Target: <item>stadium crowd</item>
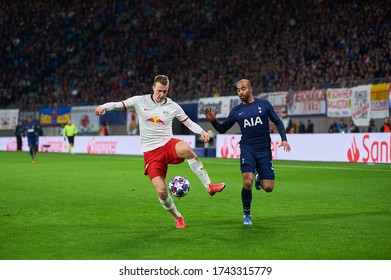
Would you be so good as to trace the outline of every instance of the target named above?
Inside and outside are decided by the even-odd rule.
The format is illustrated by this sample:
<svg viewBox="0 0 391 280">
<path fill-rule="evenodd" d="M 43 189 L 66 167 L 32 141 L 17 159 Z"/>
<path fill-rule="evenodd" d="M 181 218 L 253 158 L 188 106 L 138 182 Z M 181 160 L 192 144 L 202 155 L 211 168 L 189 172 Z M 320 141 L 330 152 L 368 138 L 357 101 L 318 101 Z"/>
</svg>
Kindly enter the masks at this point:
<svg viewBox="0 0 391 280">
<path fill-rule="evenodd" d="M 208 96 L 234 94 L 234 82 L 243 77 L 250 79 L 256 92 L 267 92 L 291 89 L 327 87 L 334 84 L 342 86 L 355 86 L 367 80 L 391 79 L 391 5 L 386 1 L 270 0 L 262 1 L 150 1 L 114 0 L 76 1 L 30 1 L 16 0 L 0 2 L 0 108 L 33 108 L 96 104 L 111 100 L 125 99 L 130 96 L 150 92 L 151 77 L 162 73 L 170 76 L 176 101 L 193 100 Z"/>
</svg>

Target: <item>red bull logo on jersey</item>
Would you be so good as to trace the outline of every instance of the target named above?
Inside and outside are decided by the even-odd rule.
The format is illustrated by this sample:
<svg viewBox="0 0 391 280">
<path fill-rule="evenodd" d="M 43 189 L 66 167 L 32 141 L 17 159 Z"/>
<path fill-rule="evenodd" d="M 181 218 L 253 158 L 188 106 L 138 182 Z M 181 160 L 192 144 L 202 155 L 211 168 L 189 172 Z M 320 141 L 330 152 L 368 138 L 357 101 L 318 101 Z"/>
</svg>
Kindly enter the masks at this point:
<svg viewBox="0 0 391 280">
<path fill-rule="evenodd" d="M 164 126 L 165 122 L 164 121 L 156 116 L 155 116 L 151 118 L 147 118 L 146 121 L 149 122 L 150 122 L 156 125 L 161 124 L 163 124 Z"/>
</svg>

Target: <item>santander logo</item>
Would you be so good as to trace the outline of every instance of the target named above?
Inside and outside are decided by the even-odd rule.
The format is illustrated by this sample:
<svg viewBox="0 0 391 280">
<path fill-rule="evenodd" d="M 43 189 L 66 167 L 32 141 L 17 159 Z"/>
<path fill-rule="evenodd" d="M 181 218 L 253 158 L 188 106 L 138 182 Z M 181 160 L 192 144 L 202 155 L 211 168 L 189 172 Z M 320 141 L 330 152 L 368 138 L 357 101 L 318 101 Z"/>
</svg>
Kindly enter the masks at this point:
<svg viewBox="0 0 391 280">
<path fill-rule="evenodd" d="M 240 136 L 235 136 L 237 135 L 229 137 L 228 141 L 227 143 L 227 138 L 224 139 L 224 143 L 222 147 L 221 148 L 221 154 L 223 158 L 239 158 L 240 156 L 240 143 L 239 145 L 240 140 Z"/>
<path fill-rule="evenodd" d="M 240 158 L 240 145 L 241 135 L 232 135 L 230 136 L 222 136 L 224 137 L 224 141 L 221 147 L 220 148 L 220 153 L 222 158 Z M 278 146 L 280 143 L 280 141 L 271 141 L 271 145 L 272 159 L 277 159 L 278 151 Z"/>
<path fill-rule="evenodd" d="M 44 137 L 40 142 L 39 149 L 40 152 L 61 152 L 66 151 L 67 146 L 63 139 L 59 138 Z"/>
<path fill-rule="evenodd" d="M 331 161 L 341 162 L 364 163 L 391 163 L 391 133 L 357 133 L 349 134 L 331 134 L 291 135 L 288 140 L 291 142 L 291 146 L 295 147 L 292 153 L 281 153 L 281 148 L 277 148 L 280 143 L 280 136 L 276 134 L 271 135 L 271 149 L 272 159 L 287 160 Z M 216 156 L 223 158 L 240 158 L 240 147 L 239 143 L 242 135 L 236 134 L 234 135 L 217 135 Z M 324 149 L 320 150 L 309 145 L 315 141 L 321 143 Z"/>
<path fill-rule="evenodd" d="M 11 139 L 7 142 L 6 149 L 6 151 L 16 151 L 17 145 L 16 140 L 13 138 Z"/>
<path fill-rule="evenodd" d="M 228 139 L 224 138 L 224 143 L 222 147 L 221 148 L 221 154 L 223 158 L 227 158 L 229 153 L 229 149 L 227 144 L 227 140 Z"/>
<path fill-rule="evenodd" d="M 87 148 L 87 153 L 90 154 L 116 154 L 117 142 L 116 140 L 111 139 L 107 139 L 103 137 L 98 137 L 100 138 L 95 139 L 95 137 L 91 137 L 93 138 L 88 141 Z"/>
<path fill-rule="evenodd" d="M 364 134 L 357 137 L 358 141 L 356 141 L 356 137 L 354 136 L 350 147 L 347 152 L 347 157 L 349 162 L 374 162 L 391 163 L 391 133 L 388 138 L 382 138 L 388 140 L 376 140 L 374 134 Z"/>
<path fill-rule="evenodd" d="M 360 154 L 359 150 L 358 150 L 355 137 L 353 137 L 353 142 L 352 140 L 351 146 L 348 150 L 347 155 L 349 162 L 357 162 L 359 158 Z"/>
</svg>

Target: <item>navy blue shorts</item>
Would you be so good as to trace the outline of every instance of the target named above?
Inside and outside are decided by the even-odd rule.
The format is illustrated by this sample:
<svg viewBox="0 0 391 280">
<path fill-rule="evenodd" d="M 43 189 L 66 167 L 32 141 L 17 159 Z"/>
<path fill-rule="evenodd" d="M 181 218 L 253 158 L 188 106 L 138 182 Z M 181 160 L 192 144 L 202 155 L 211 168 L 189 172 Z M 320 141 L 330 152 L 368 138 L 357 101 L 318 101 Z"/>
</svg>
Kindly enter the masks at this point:
<svg viewBox="0 0 391 280">
<path fill-rule="evenodd" d="M 265 179 L 268 180 L 274 180 L 275 176 L 274 169 L 272 161 L 272 154 L 270 148 L 259 150 L 254 149 L 256 148 L 246 147 L 241 147 L 240 166 L 242 173 L 249 172 L 255 173 L 256 170 L 261 180 Z"/>
<path fill-rule="evenodd" d="M 36 136 L 32 137 L 27 137 L 29 147 L 30 146 L 32 146 L 37 147 L 38 145 L 38 137 L 34 137 Z"/>
</svg>

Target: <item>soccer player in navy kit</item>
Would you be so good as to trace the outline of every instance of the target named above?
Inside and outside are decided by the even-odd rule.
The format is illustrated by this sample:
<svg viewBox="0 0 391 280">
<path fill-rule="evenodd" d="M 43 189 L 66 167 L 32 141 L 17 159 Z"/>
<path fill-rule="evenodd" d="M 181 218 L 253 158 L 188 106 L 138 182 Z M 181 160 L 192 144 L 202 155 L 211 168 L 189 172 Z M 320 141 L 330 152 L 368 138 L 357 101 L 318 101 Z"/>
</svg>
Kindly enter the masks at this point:
<svg viewBox="0 0 391 280">
<path fill-rule="evenodd" d="M 239 124 L 242 135 L 240 143 L 240 151 L 241 149 L 240 162 L 241 170 L 243 178 L 243 186 L 241 194 L 244 214 L 244 225 L 252 225 L 251 215 L 252 187 L 254 180 L 254 173 L 258 178 L 255 184 L 257 189 L 263 189 L 267 192 L 271 192 L 274 187 L 274 181 L 275 177 L 271 151 L 271 141 L 269 129 L 269 118 L 276 126 L 282 140 L 278 147 L 284 147 L 284 150 L 289 152 L 291 149 L 288 143 L 284 126 L 271 104 L 268 100 L 253 97 L 251 82 L 245 79 L 241 79 L 236 85 L 238 95 L 242 102 L 239 106 L 234 107 L 227 118 L 223 123 L 219 123 L 216 119 L 217 111 L 214 111 L 210 108 L 204 108 L 204 114 L 218 132 L 223 134 L 229 130 L 235 123 Z"/>
<path fill-rule="evenodd" d="M 38 144 L 39 130 L 38 126 L 34 123 L 33 124 L 33 120 L 32 116 L 28 116 L 27 122 L 24 128 L 24 132 L 27 137 L 28 141 L 28 145 L 30 149 L 30 154 L 32 159 L 32 163 L 36 162 L 37 153 L 38 149 Z"/>
</svg>

